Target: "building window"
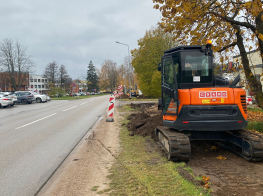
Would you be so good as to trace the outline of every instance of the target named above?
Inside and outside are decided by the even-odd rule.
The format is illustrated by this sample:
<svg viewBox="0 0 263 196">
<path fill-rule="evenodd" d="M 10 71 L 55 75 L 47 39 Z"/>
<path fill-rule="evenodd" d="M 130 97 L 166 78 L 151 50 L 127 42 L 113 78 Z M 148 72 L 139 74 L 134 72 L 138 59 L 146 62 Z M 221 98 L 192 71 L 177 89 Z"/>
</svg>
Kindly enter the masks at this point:
<svg viewBox="0 0 263 196">
<path fill-rule="evenodd" d="M 30 79 L 30 82 L 33 82 L 33 79 Z"/>
<path fill-rule="evenodd" d="M 44 89 L 44 85 L 42 85 L 43 90 Z"/>
<path fill-rule="evenodd" d="M 42 83 L 44 83 L 44 79 L 42 79 Z"/>
<path fill-rule="evenodd" d="M 46 84 L 48 82 L 46 78 L 45 80 Z"/>
<path fill-rule="evenodd" d="M 255 77 L 258 82 L 260 82 L 260 74 L 256 74 Z"/>
<path fill-rule="evenodd" d="M 40 82 L 40 79 L 38 79 L 38 82 Z"/>
<path fill-rule="evenodd" d="M 35 88 L 37 88 L 37 85 L 35 85 Z"/>
<path fill-rule="evenodd" d="M 31 85 L 31 88 L 33 88 L 33 85 Z"/>
<path fill-rule="evenodd" d="M 41 85 L 38 85 L 38 88 L 41 88 Z"/>
<path fill-rule="evenodd" d="M 34 79 L 34 82 L 37 82 L 37 79 Z"/>
</svg>

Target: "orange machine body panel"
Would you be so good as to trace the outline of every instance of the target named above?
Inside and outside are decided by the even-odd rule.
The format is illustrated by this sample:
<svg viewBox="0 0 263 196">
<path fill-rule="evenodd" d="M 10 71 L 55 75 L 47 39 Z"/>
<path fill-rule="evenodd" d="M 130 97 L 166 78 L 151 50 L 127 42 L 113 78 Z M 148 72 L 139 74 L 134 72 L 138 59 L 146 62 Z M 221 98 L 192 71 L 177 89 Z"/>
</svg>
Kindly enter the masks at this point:
<svg viewBox="0 0 263 196">
<path fill-rule="evenodd" d="M 184 105 L 234 105 L 238 105 L 239 108 L 244 118 L 244 119 L 248 120 L 247 119 L 246 96 L 246 94 L 245 90 L 238 88 L 218 87 L 214 87 L 216 88 L 205 88 L 183 89 L 179 89 L 178 92 L 178 100 L 179 102 L 178 115 Z M 165 115 L 163 116 L 163 120 L 175 121 L 177 118 L 177 116 L 175 116 L 177 110 L 177 106 L 173 99 L 172 100 L 169 105 L 167 113 L 171 113 L 171 115 Z"/>
</svg>

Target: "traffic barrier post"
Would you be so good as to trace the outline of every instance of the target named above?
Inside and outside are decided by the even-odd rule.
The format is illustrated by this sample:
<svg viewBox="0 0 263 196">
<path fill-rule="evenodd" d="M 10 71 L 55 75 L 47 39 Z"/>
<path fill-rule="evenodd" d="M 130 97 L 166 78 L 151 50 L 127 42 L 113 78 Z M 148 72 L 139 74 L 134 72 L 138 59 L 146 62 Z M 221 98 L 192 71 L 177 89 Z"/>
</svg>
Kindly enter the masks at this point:
<svg viewBox="0 0 263 196">
<path fill-rule="evenodd" d="M 107 117 L 106 122 L 113 122 L 114 121 L 113 117 L 114 111 L 115 97 L 111 95 L 109 99 L 108 115 L 108 119 Z"/>
</svg>

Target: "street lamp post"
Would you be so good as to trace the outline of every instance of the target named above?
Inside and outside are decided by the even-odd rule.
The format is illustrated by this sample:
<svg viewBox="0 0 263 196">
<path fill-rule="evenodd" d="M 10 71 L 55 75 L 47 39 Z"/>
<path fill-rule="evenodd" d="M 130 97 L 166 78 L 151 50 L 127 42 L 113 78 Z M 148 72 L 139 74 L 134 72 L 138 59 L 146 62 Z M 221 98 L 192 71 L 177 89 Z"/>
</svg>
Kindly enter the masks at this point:
<svg viewBox="0 0 263 196">
<path fill-rule="evenodd" d="M 127 89 L 126 82 L 127 73 L 126 70 L 124 74 L 125 82 L 125 88 L 124 89 L 126 95 L 126 87 Z"/>
<path fill-rule="evenodd" d="M 130 64 L 130 57 L 129 46 L 127 44 L 121 43 L 117 41 L 115 42 L 119 44 L 126 45 L 128 48 L 128 56 L 129 70 L 129 96 L 131 99 L 131 76 L 130 75 L 131 71 Z"/>
</svg>

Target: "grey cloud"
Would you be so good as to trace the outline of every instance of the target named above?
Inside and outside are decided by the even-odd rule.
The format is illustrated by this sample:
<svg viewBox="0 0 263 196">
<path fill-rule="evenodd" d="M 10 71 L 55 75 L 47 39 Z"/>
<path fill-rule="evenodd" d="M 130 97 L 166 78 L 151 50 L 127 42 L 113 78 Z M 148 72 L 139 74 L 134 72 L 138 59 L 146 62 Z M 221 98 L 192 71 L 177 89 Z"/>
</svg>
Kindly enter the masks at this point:
<svg viewBox="0 0 263 196">
<path fill-rule="evenodd" d="M 60 64 L 64 64 L 72 78 L 77 78 L 86 72 L 89 61 L 92 60 L 96 67 L 100 68 L 104 60 L 109 59 L 115 61 L 118 65 L 122 63 L 124 58 L 128 54 L 127 47 L 123 45 L 116 44 L 115 41 L 119 41 L 128 44 L 131 50 L 137 47 L 137 40 L 143 37 L 146 30 L 155 25 L 160 19 L 161 15 L 159 11 L 153 9 L 153 4 L 151 0 L 110 0 L 99 0 L 95 1 L 87 0 L 78 0 L 74 1 L 64 0 L 49 1 L 39 0 L 19 0 L 10 2 L 1 2 L 0 13 L 0 42 L 5 38 L 17 39 L 23 45 L 28 47 L 28 53 L 36 63 L 36 74 L 42 74 L 45 66 L 50 62 L 55 60 Z"/>
</svg>

